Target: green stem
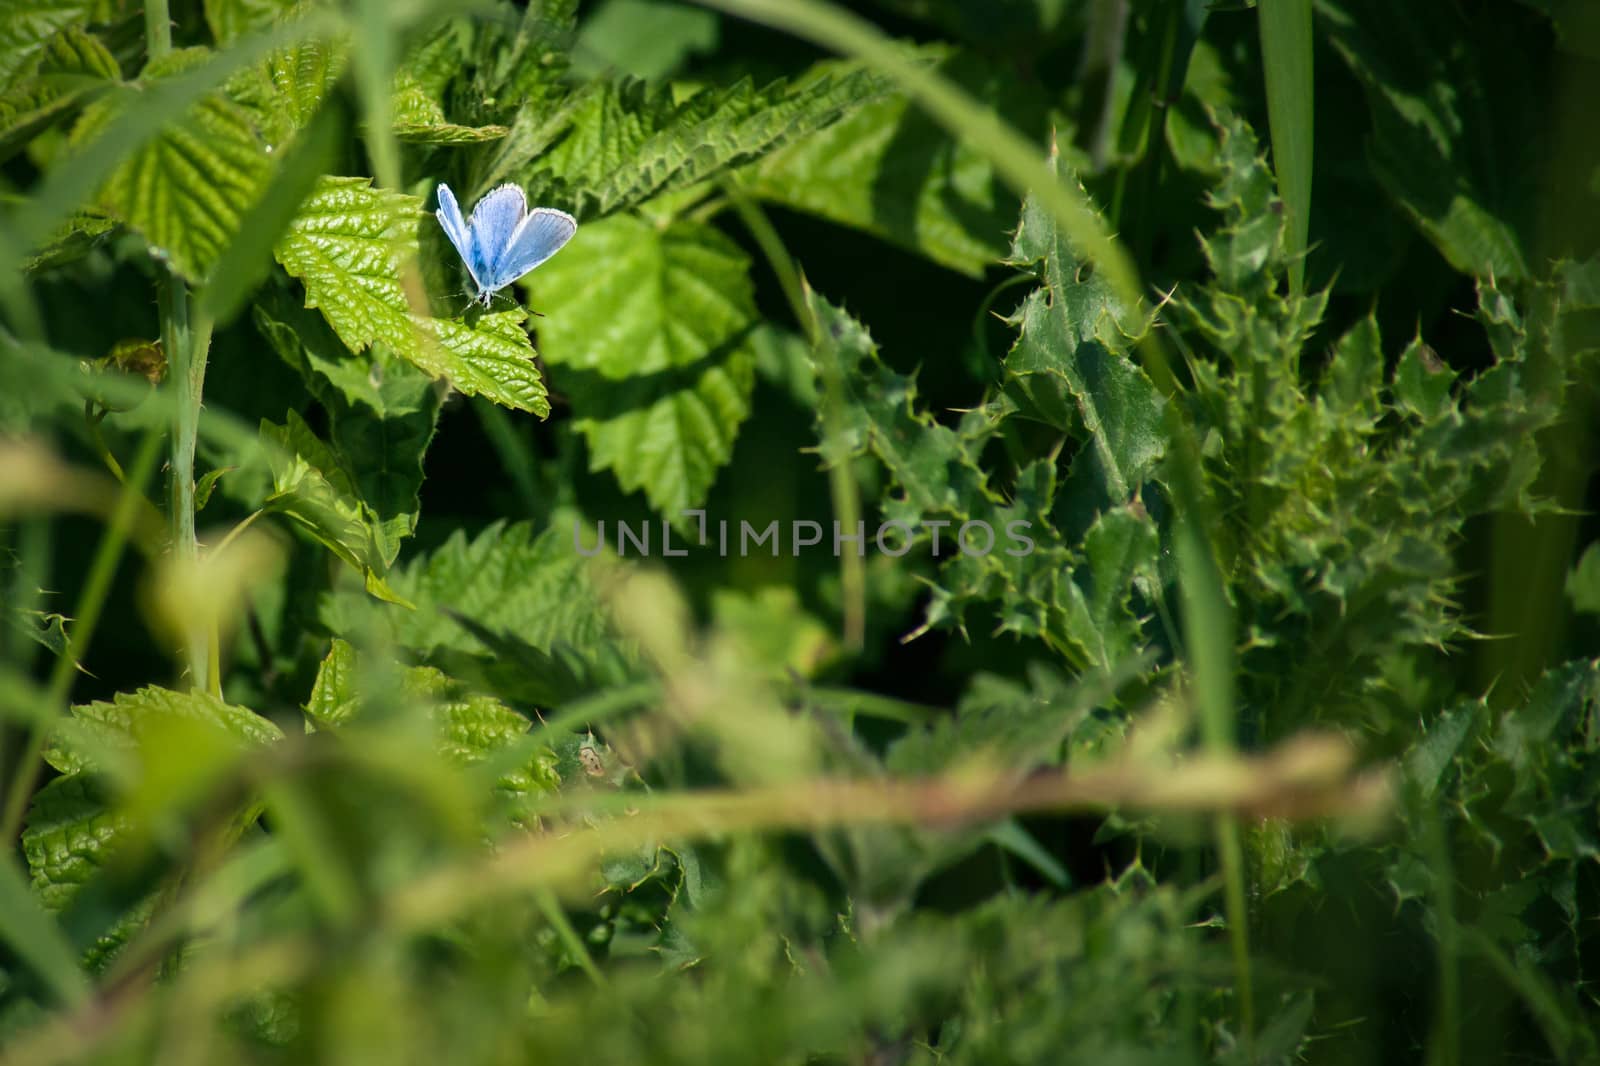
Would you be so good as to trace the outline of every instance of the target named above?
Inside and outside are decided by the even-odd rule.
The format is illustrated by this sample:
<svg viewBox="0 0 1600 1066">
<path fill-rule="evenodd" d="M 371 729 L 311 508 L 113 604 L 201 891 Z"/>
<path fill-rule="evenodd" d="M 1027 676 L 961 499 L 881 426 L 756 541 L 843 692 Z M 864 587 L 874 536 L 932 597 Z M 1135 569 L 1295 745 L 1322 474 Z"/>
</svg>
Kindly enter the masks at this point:
<svg viewBox="0 0 1600 1066">
<path fill-rule="evenodd" d="M 166 55 L 172 51 L 172 30 L 168 0 L 145 0 L 144 7 L 148 58 L 154 60 Z"/>
<path fill-rule="evenodd" d="M 1422 801 L 1422 845 L 1434 882 L 1433 903 L 1437 920 L 1438 983 L 1435 1016 L 1426 1059 L 1428 1066 L 1458 1066 L 1461 1060 L 1461 1041 L 1460 938 L 1455 916 L 1454 899 L 1454 875 L 1447 828 L 1443 816 L 1435 806 Z"/>
<path fill-rule="evenodd" d="M 806 285 L 775 228 L 757 203 L 731 181 L 722 182 L 725 194 L 771 265 L 795 317 L 814 353 L 821 354 L 823 350 L 814 315 L 806 298 Z M 840 556 L 843 609 L 844 644 L 850 651 L 859 651 L 864 645 L 866 586 L 865 564 L 863 555 L 841 550 Z M 847 458 L 837 457 L 828 467 L 833 508 L 839 522 L 846 530 L 855 529 L 861 517 L 860 491 Z M 828 360 L 818 360 L 824 387 L 823 419 L 826 433 L 837 441 L 840 432 L 844 397 L 831 347 Z"/>
<path fill-rule="evenodd" d="M 74 610 L 74 623 L 67 629 L 67 646 L 52 667 L 44 705 L 52 711 L 66 704 L 77 667 L 88 648 L 137 513 L 144 500 L 143 487 L 152 474 L 160 454 L 161 435 L 153 430 L 145 437 L 98 546 Z M 22 755 L 15 766 L 0 821 L 0 841 L 14 841 L 37 779 L 38 763 L 49 731 L 50 715 L 41 715 L 30 724 Z"/>
<path fill-rule="evenodd" d="M 170 520 L 173 556 L 181 564 L 192 564 L 199 558 L 194 519 L 194 459 L 210 336 L 210 323 L 202 315 L 191 321 L 187 288 L 181 278 L 170 274 L 161 284 L 160 307 L 163 346 L 168 357 L 176 400 L 172 429 L 170 459 Z M 215 638 L 210 626 L 190 625 L 185 635 L 185 653 L 193 687 L 205 690 L 215 686 L 210 678 L 211 648 Z"/>
<path fill-rule="evenodd" d="M 1274 164 L 1279 192 L 1287 213 L 1286 231 L 1290 287 L 1293 293 L 1302 293 L 1312 187 L 1313 133 L 1313 67 L 1312 0 L 1265 0 L 1257 7 Z"/>
<path fill-rule="evenodd" d="M 597 966 L 582 939 L 572 925 L 553 890 L 546 887 L 535 891 L 534 896 L 537 905 L 577 965 L 597 987 L 603 988 L 607 986 L 607 981 Z"/>
</svg>

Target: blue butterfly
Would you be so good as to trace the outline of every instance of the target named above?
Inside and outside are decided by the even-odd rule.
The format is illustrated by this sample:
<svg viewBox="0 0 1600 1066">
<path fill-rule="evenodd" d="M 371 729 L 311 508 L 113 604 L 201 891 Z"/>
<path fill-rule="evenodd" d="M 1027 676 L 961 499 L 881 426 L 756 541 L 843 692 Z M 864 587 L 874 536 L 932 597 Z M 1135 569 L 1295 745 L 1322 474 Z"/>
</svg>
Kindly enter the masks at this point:
<svg viewBox="0 0 1600 1066">
<path fill-rule="evenodd" d="M 570 214 L 551 208 L 527 209 L 525 194 L 519 186 L 507 182 L 482 196 L 465 222 L 451 189 L 443 183 L 437 187 L 438 209 L 435 216 L 463 260 L 478 290 L 475 298 L 488 307 L 494 294 L 548 260 L 571 239 L 578 225 Z"/>
</svg>

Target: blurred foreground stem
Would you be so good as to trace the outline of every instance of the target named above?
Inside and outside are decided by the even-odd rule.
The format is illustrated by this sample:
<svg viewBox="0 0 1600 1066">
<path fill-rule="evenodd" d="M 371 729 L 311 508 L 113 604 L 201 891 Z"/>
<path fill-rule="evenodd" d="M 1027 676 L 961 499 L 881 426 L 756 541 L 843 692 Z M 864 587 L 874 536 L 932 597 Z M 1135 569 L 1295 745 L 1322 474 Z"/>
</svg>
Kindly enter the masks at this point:
<svg viewBox="0 0 1600 1066">
<path fill-rule="evenodd" d="M 8 845 L 15 840 L 37 779 L 38 762 L 56 713 L 67 704 L 75 673 L 94 632 L 124 548 L 141 505 L 147 505 L 142 490 L 154 470 L 160 451 L 161 435 L 154 431 L 147 434 L 131 467 L 105 531 L 100 540 L 66 632 L 66 646 L 53 665 L 44 702 L 45 711 L 29 723 L 29 731 L 20 756 L 14 766 L 0 817 L 0 840 Z"/>
<path fill-rule="evenodd" d="M 202 315 L 191 316 L 187 288 L 181 279 L 170 274 L 161 284 L 160 305 L 162 341 L 170 366 L 170 378 L 177 394 L 173 420 L 169 461 L 170 477 L 170 523 L 173 555 L 180 565 L 192 564 L 199 558 L 194 519 L 195 486 L 194 457 L 212 323 Z M 221 696 L 214 626 L 186 624 L 184 636 L 185 654 L 193 687 Z"/>
</svg>

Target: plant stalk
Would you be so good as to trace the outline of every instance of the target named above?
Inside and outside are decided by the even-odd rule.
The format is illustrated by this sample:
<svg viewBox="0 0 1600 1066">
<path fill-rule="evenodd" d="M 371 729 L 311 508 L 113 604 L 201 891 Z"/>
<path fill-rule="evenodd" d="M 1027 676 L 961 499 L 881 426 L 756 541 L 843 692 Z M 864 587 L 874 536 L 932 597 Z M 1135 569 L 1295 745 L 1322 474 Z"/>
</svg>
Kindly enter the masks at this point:
<svg viewBox="0 0 1600 1066">
<path fill-rule="evenodd" d="M 153 472 L 160 453 L 161 434 L 150 431 L 143 442 L 98 545 L 73 613 L 74 622 L 67 630 L 67 646 L 52 667 L 44 703 L 47 712 L 30 723 L 29 731 L 4 799 L 4 809 L 0 816 L 0 840 L 8 844 L 16 839 L 37 778 L 39 760 L 53 720 L 52 716 L 67 703 L 77 667 L 86 651 L 109 593 L 121 556 L 141 505 L 148 505 L 141 490 Z"/>
<path fill-rule="evenodd" d="M 181 565 L 194 563 L 199 556 L 194 517 L 195 487 L 194 460 L 211 328 L 204 316 L 191 317 L 187 287 L 181 278 L 170 274 L 161 284 L 160 309 L 163 346 L 169 362 L 171 380 L 177 395 L 173 417 L 169 460 L 170 480 L 170 524 L 173 558 Z M 220 678 L 212 677 L 216 636 L 213 625 L 191 624 L 185 626 L 184 651 L 193 687 L 219 694 Z"/>
<path fill-rule="evenodd" d="M 144 5 L 147 48 L 148 58 L 154 60 L 166 55 L 172 51 L 172 29 L 168 0 L 145 0 Z"/>
</svg>

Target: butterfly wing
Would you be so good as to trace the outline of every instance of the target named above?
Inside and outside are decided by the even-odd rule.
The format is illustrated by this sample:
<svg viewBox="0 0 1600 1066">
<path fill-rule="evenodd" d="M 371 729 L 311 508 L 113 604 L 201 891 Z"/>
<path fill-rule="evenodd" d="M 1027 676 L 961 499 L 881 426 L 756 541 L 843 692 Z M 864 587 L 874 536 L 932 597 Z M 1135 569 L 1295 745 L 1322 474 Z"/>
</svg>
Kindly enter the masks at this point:
<svg viewBox="0 0 1600 1066">
<path fill-rule="evenodd" d="M 571 239 L 577 228 L 576 220 L 570 214 L 551 208 L 537 208 L 530 212 L 517 229 L 494 269 L 495 288 L 510 284 L 550 258 Z"/>
<path fill-rule="evenodd" d="M 485 272 L 481 273 L 484 265 L 475 245 L 472 231 L 463 218 L 457 201 L 448 185 L 440 183 L 436 191 L 439 207 L 435 214 L 442 228 L 464 262 L 476 285 L 482 290 Z"/>
<path fill-rule="evenodd" d="M 484 195 L 474 207 L 468 225 L 480 259 L 481 271 L 477 276 L 482 290 L 493 293 L 508 283 L 499 266 L 519 227 L 527 216 L 526 201 L 522 189 L 514 184 L 508 183 L 499 186 Z"/>
</svg>

